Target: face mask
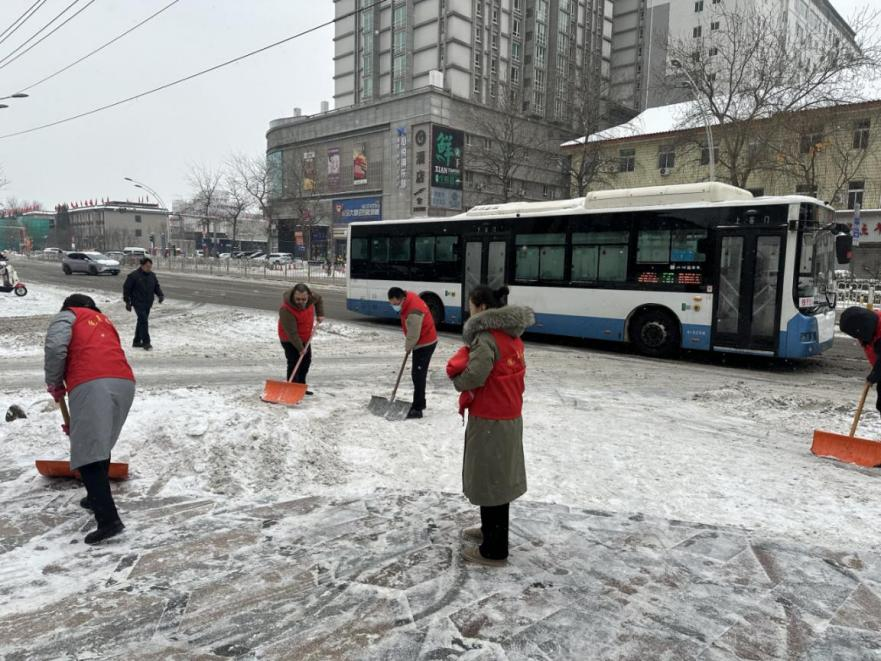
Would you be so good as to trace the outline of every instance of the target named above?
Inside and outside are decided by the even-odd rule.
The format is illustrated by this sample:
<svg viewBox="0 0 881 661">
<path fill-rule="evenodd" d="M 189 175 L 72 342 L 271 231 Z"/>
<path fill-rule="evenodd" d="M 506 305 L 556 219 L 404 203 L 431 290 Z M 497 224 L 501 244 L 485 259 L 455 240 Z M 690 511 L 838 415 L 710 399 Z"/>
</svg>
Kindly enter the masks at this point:
<svg viewBox="0 0 881 661">
<path fill-rule="evenodd" d="M 392 307 L 394 311 L 399 312 L 401 311 L 401 304 L 392 304 Z"/>
</svg>

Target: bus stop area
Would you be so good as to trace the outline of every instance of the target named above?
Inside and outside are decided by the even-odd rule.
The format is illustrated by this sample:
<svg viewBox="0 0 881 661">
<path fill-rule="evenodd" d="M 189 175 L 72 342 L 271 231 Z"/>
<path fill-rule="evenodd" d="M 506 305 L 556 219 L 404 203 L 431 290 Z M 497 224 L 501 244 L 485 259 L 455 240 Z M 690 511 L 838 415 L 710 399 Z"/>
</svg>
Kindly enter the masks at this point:
<svg viewBox="0 0 881 661">
<path fill-rule="evenodd" d="M 798 363 L 688 356 L 674 361 L 647 359 L 615 347 L 528 340 L 524 421 L 528 493 L 511 505 L 511 558 L 504 569 L 463 563 L 461 530 L 478 522 L 477 510 L 461 495 L 462 423 L 443 363 L 461 344 L 455 333 L 443 333 L 430 373 L 426 417 L 419 421 L 388 422 L 365 411 L 371 395 L 392 390 L 402 343 L 399 327 L 327 319 L 316 336 L 310 387 L 317 393 L 296 408 L 267 406 L 258 399 L 264 380 L 282 369 L 274 312 L 169 299 L 151 317 L 155 351 L 129 354 L 139 384 L 136 400 L 114 458 L 130 462 L 132 478 L 113 487 L 127 530 L 102 546 L 88 547 L 81 539 L 92 526 L 78 482 L 41 479 L 32 460 L 66 455 L 59 414 L 44 392 L 41 337 L 68 289 L 37 283 L 26 298 L 0 301 L 4 337 L 0 409 L 20 403 L 29 417 L 0 425 L 0 657 L 8 659 L 708 659 L 881 659 L 881 542 L 878 533 L 879 472 L 821 459 L 809 453 L 814 428 L 846 432 L 867 366 L 858 348 L 841 336 L 826 355 Z M 128 339 L 135 325 L 114 293 L 85 289 Z M 861 436 L 881 437 L 881 417 L 871 409 L 860 427 Z"/>
</svg>

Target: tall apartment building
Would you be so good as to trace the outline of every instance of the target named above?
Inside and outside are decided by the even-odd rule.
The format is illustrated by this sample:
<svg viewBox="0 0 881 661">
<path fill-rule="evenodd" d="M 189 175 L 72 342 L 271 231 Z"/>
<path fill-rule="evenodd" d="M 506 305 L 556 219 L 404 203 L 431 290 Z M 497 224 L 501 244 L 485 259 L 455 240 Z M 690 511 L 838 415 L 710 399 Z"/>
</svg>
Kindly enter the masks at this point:
<svg viewBox="0 0 881 661">
<path fill-rule="evenodd" d="M 500 88 L 519 88 L 524 109 L 530 116 L 556 122 L 565 122 L 569 116 L 567 108 L 576 80 L 598 81 L 609 76 L 612 51 L 612 0 L 392 0 L 378 4 L 373 0 L 335 0 L 337 21 L 335 35 L 335 108 L 364 104 L 425 87 L 438 81 L 453 96 L 485 105 L 494 105 Z"/>
<path fill-rule="evenodd" d="M 853 30 L 837 12 L 828 0 L 614 0 L 611 66 L 611 96 L 617 103 L 640 110 L 692 99 L 687 87 L 675 84 L 676 76 L 670 65 L 668 51 L 672 45 L 690 38 L 712 39 L 713 33 L 720 29 L 719 13 L 724 9 L 741 8 L 745 10 L 756 9 L 774 16 L 784 17 L 794 49 L 809 55 L 814 44 L 838 40 L 855 46 Z"/>
</svg>

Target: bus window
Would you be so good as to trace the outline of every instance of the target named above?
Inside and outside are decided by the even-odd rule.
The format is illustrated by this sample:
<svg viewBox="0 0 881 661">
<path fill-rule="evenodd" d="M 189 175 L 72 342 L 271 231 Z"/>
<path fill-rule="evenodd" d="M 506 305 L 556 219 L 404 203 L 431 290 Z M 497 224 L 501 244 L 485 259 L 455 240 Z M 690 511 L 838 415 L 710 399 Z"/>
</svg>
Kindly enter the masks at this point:
<svg viewBox="0 0 881 661">
<path fill-rule="evenodd" d="M 415 263 L 433 263 L 435 259 L 435 237 L 431 236 L 427 237 L 415 237 Z"/>
<path fill-rule="evenodd" d="M 622 282 L 626 280 L 628 254 L 629 232 L 605 231 L 606 232 L 574 233 L 572 237 L 573 248 L 572 259 L 572 282 L 593 282 L 597 281 Z"/>
<path fill-rule="evenodd" d="M 358 238 L 351 241 L 352 260 L 369 260 L 369 244 L 367 239 L 362 238 Z"/>
<path fill-rule="evenodd" d="M 390 261 L 397 262 L 410 262 L 410 237 L 393 237 L 390 241 L 389 257 Z"/>
<path fill-rule="evenodd" d="M 640 230 L 638 234 L 637 253 L 637 262 L 642 264 L 663 263 L 669 263 L 670 259 L 671 230 Z"/>
<path fill-rule="evenodd" d="M 707 239 L 707 230 L 686 230 L 673 230 L 672 235 L 670 262 L 706 262 L 706 254 L 701 250 L 706 242 L 701 240 Z"/>
<path fill-rule="evenodd" d="M 435 258 L 437 262 L 458 262 L 458 257 L 457 249 L 458 245 L 458 236 L 440 236 L 436 238 L 436 256 Z"/>
<path fill-rule="evenodd" d="M 559 281 L 564 279 L 565 261 L 565 233 L 557 234 L 541 234 L 519 235 L 515 236 L 516 250 L 516 264 L 515 279 L 523 281 Z"/>
<path fill-rule="evenodd" d="M 371 261 L 374 263 L 387 263 L 389 260 L 389 242 L 388 238 L 372 238 L 371 255 Z"/>
</svg>

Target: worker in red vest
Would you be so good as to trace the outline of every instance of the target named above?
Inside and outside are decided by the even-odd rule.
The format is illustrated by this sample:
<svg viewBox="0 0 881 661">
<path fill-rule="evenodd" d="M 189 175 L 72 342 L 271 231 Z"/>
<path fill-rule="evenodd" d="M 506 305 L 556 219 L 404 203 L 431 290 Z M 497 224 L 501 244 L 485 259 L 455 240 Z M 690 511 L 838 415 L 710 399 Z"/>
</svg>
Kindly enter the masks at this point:
<svg viewBox="0 0 881 661">
<path fill-rule="evenodd" d="M 426 398 L 425 394 L 428 368 L 437 343 L 437 334 L 433 317 L 425 302 L 415 292 L 405 291 L 398 287 L 391 287 L 388 292 L 388 300 L 394 310 L 399 313 L 405 338 L 405 351 L 412 354 L 412 364 L 411 373 L 414 386 L 413 402 L 407 416 L 408 419 L 423 418 L 423 411 L 426 407 Z"/>
<path fill-rule="evenodd" d="M 858 306 L 853 306 L 844 310 L 839 321 L 840 330 L 859 341 L 872 367 L 866 378 L 869 383 L 877 384 L 878 395 L 876 401 L 876 407 L 881 413 L 881 363 L 878 359 L 881 354 L 881 311 L 874 311 Z"/>
<path fill-rule="evenodd" d="M 52 320 L 46 335 L 44 369 L 47 389 L 57 403 L 69 394 L 70 427 L 62 426 L 70 438 L 70 467 L 79 471 L 87 493 L 80 506 L 93 511 L 98 528 L 85 536 L 85 543 L 95 544 L 120 533 L 124 528 L 111 493 L 108 474 L 111 452 L 117 441 L 133 401 L 135 390 L 135 381 L 115 328 L 108 318 L 102 314 L 90 297 L 75 293 L 65 300 L 60 313 Z"/>
<path fill-rule="evenodd" d="M 320 295 L 313 294 L 307 284 L 299 283 L 291 289 L 284 292 L 281 306 L 279 310 L 278 335 L 285 353 L 287 364 L 287 377 L 289 381 L 300 356 L 311 337 L 316 324 L 324 320 L 323 300 Z M 294 383 L 305 384 L 312 358 L 312 349 L 311 344 L 293 379 Z M 312 391 L 307 391 L 307 395 L 312 395 Z"/>
<path fill-rule="evenodd" d="M 460 400 L 460 409 L 467 406 L 469 413 L 465 436 L 463 467 L 463 490 L 469 501 L 480 507 L 481 526 L 463 530 L 463 537 L 479 545 L 463 548 L 463 557 L 468 561 L 491 566 L 502 566 L 507 563 L 508 547 L 509 503 L 527 491 L 523 445 L 522 406 L 526 368 L 523 343 L 520 337 L 535 321 L 531 308 L 502 304 L 508 293 L 506 286 L 496 291 L 480 285 L 469 293 L 470 316 L 463 329 L 463 338 L 469 350 L 458 352 L 447 366 L 457 392 L 470 394 L 465 401 Z"/>
</svg>

